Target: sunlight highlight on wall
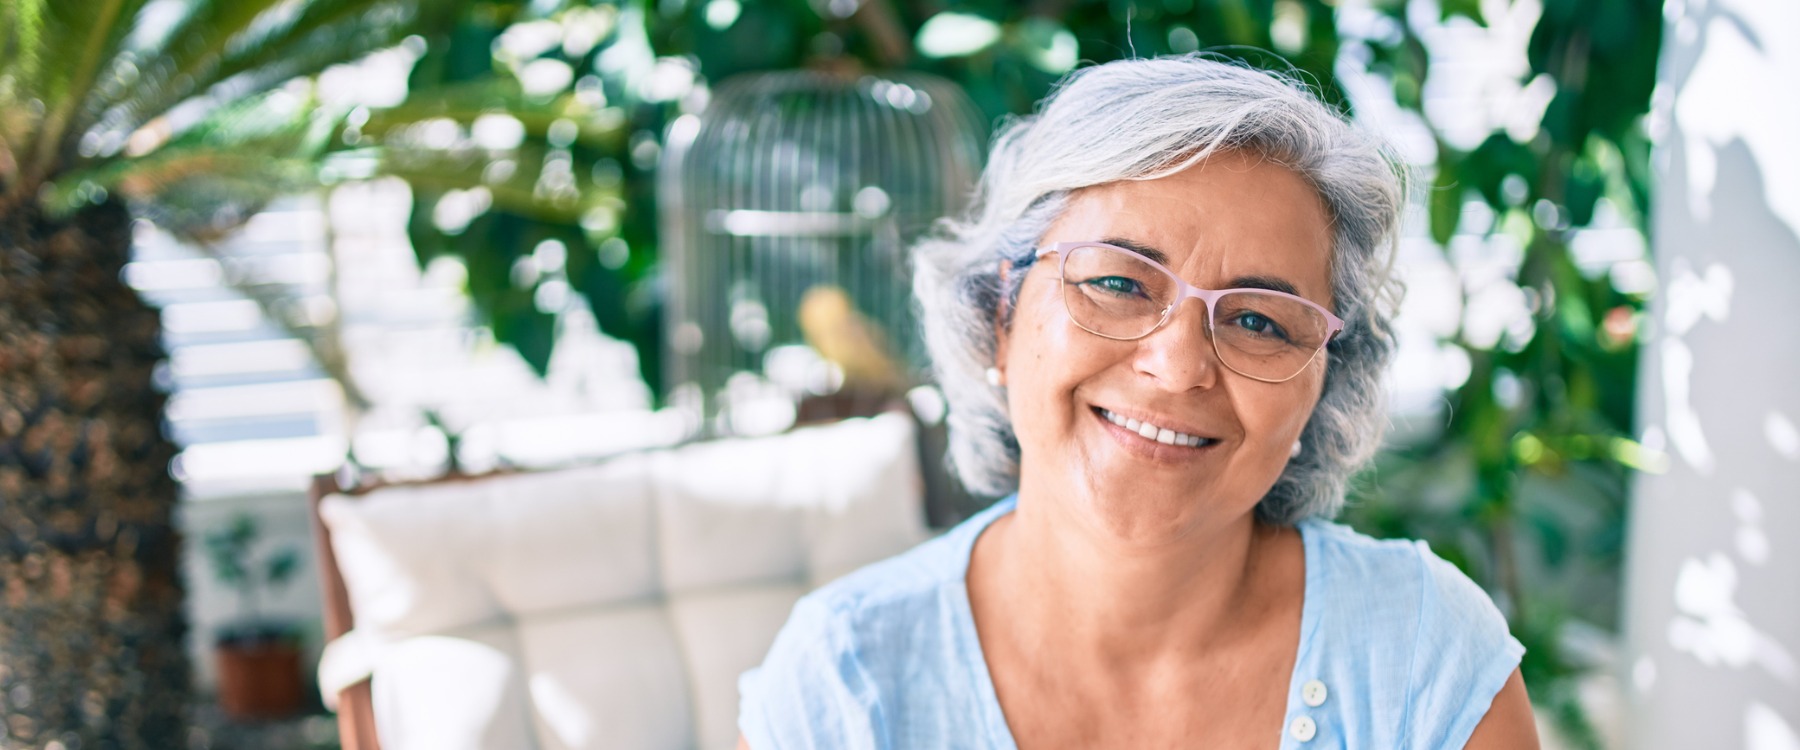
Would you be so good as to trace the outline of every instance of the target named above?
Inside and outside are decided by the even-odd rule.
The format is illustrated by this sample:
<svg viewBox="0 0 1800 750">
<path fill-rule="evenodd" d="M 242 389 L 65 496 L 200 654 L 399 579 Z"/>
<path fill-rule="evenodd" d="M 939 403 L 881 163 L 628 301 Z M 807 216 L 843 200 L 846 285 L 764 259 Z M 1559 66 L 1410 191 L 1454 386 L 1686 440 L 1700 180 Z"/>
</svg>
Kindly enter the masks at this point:
<svg viewBox="0 0 1800 750">
<path fill-rule="evenodd" d="M 1800 46 L 1775 42 L 1769 36 L 1774 30 L 1800 28 L 1800 3 L 1759 0 L 1669 0 L 1664 13 L 1678 21 L 1672 26 L 1675 44 L 1702 42 L 1707 50 L 1692 69 L 1673 110 L 1681 124 L 1689 173 L 1686 193 L 1690 209 L 1702 221 L 1712 215 L 1711 201 L 1717 177 L 1717 150 L 1740 139 L 1763 165 L 1800 165 L 1800 140 L 1793 139 L 1793 123 L 1800 121 L 1800 96 L 1793 95 L 1795 83 L 1781 74 L 1800 66 Z M 1765 169 L 1764 187 L 1770 206 L 1793 233 L 1800 234 L 1800 169 Z M 1768 110 L 1768 116 L 1751 118 L 1737 116 L 1746 100 Z"/>
</svg>

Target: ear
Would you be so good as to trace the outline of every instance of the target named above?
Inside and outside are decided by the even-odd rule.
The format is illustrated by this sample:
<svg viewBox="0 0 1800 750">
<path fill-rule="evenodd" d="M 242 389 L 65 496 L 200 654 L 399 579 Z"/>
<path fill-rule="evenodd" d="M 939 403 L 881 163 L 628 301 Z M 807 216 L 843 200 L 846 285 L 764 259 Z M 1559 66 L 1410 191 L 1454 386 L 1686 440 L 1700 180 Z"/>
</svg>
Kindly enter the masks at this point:
<svg viewBox="0 0 1800 750">
<path fill-rule="evenodd" d="M 1004 291 L 1008 286 L 1008 282 L 1012 267 L 1010 260 L 1000 260 L 998 272 L 1001 292 L 997 301 L 994 319 L 995 349 L 994 365 L 1004 373 L 1008 347 L 1009 328 L 1007 321 L 1011 313 L 1011 303 Z"/>
</svg>

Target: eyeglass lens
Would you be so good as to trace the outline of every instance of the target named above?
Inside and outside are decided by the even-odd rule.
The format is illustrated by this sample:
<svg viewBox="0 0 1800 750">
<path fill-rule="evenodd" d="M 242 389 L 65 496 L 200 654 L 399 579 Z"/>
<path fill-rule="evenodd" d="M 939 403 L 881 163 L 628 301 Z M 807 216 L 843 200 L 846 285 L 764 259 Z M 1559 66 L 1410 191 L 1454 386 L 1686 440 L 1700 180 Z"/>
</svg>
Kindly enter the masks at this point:
<svg viewBox="0 0 1800 750">
<path fill-rule="evenodd" d="M 1097 335 L 1117 339 L 1135 339 L 1149 334 L 1162 322 L 1180 289 L 1173 275 L 1131 254 L 1101 246 L 1083 246 L 1067 250 L 1062 266 L 1065 304 L 1074 323 Z M 1255 379 L 1284 380 L 1300 372 L 1329 338 L 1329 323 L 1317 309 L 1280 294 L 1252 290 L 1229 293 L 1216 300 L 1209 326 L 1218 356 L 1230 368 Z"/>
</svg>

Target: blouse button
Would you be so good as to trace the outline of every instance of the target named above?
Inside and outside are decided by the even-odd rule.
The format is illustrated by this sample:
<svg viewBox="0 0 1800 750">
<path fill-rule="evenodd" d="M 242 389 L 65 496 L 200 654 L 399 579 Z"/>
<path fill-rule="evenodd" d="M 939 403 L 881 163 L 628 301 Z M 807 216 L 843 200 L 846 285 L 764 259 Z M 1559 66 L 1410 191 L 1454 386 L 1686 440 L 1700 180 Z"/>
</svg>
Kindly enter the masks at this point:
<svg viewBox="0 0 1800 750">
<path fill-rule="evenodd" d="M 1303 702 L 1310 707 L 1319 707 L 1326 701 L 1328 694 L 1326 686 L 1320 680 L 1310 680 L 1303 685 L 1302 692 Z"/>
<path fill-rule="evenodd" d="M 1316 734 L 1316 726 L 1313 720 L 1306 716 L 1300 716 L 1293 721 L 1290 727 L 1291 735 L 1300 742 L 1309 742 Z"/>
</svg>

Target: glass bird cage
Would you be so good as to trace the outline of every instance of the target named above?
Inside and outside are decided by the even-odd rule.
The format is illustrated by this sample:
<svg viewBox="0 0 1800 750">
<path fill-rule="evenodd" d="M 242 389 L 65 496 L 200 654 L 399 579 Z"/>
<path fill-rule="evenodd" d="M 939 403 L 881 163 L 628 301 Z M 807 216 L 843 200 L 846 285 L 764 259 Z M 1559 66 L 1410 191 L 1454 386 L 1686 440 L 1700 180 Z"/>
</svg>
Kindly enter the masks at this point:
<svg viewBox="0 0 1800 750">
<path fill-rule="evenodd" d="M 926 363 L 911 301 L 908 247 L 937 219 L 962 209 L 976 186 L 987 127 L 964 92 L 946 80 L 919 74 L 855 75 L 829 71 L 790 71 L 738 76 L 722 84 L 702 114 L 680 118 L 670 128 L 660 180 L 662 252 L 668 288 L 665 369 L 670 404 L 695 416 L 707 434 L 750 434 L 779 430 L 793 423 L 798 400 L 853 386 L 890 390 L 920 380 Z"/>
</svg>

